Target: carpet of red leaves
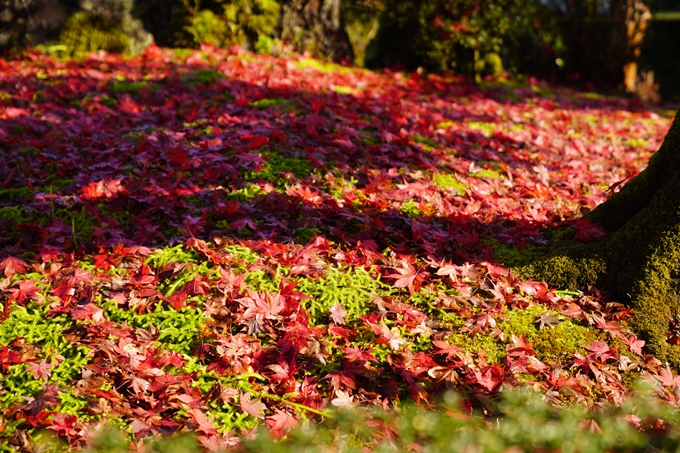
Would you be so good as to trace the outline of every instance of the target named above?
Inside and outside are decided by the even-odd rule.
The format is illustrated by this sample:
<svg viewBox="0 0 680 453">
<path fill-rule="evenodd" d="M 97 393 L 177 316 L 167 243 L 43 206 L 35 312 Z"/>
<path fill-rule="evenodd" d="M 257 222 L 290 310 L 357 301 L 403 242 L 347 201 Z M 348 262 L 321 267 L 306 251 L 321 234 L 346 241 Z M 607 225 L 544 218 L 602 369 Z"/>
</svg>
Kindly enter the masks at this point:
<svg viewBox="0 0 680 453">
<path fill-rule="evenodd" d="M 376 73 L 321 64 L 298 56 L 278 57 L 234 53 L 208 48 L 183 54 L 153 47 L 133 59 L 99 53 L 81 61 L 57 61 L 35 51 L 0 63 L 0 297 L 3 304 L 0 327 L 0 436 L 17 447 L 36 429 L 50 428 L 76 446 L 101 420 L 117 420 L 136 436 L 190 429 L 211 449 L 231 446 L 262 419 L 276 436 L 285 433 L 301 416 L 318 417 L 328 406 L 383 405 L 408 397 L 425 405 L 448 387 L 459 390 L 473 407 L 503 388 L 529 385 L 554 402 L 621 403 L 634 377 L 646 376 L 657 381 L 659 397 L 677 404 L 680 380 L 644 349 L 644 344 L 625 328 L 629 310 L 596 291 L 572 293 L 520 278 L 494 259 L 494 247 L 524 247 L 546 243 L 547 227 L 573 224 L 577 240 L 601 240 L 607 233 L 577 219 L 642 169 L 670 126 L 670 118 L 630 100 L 549 87 L 541 83 L 472 85 L 459 78 L 386 72 Z M 544 360 L 525 337 L 507 334 L 502 327 L 510 312 L 539 306 L 541 314 L 526 327 L 539 332 L 568 322 L 592 333 L 593 340 L 557 360 Z M 485 349 L 469 350 L 450 339 L 459 334 L 494 340 L 505 352 L 492 358 Z M 348 279 L 330 291 L 331 276 Z"/>
</svg>

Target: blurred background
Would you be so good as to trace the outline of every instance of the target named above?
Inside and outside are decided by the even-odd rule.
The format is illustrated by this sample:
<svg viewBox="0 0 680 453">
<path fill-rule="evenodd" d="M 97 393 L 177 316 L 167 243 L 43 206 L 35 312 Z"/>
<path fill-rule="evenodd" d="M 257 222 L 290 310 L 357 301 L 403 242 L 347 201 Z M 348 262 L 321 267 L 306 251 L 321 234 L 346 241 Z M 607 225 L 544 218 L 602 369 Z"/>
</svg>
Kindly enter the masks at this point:
<svg viewBox="0 0 680 453">
<path fill-rule="evenodd" d="M 100 50 L 135 55 L 153 42 L 160 46 L 176 48 L 199 48 L 203 43 L 219 47 L 238 46 L 259 53 L 305 52 L 317 58 L 365 67 L 428 71 L 470 75 L 478 82 L 520 80 L 530 76 L 590 90 L 609 90 L 625 92 L 647 102 L 680 101 L 680 0 L 296 0 L 0 0 L 0 50 L 8 54 L 29 47 L 35 47 L 61 58 L 81 57 Z"/>
</svg>

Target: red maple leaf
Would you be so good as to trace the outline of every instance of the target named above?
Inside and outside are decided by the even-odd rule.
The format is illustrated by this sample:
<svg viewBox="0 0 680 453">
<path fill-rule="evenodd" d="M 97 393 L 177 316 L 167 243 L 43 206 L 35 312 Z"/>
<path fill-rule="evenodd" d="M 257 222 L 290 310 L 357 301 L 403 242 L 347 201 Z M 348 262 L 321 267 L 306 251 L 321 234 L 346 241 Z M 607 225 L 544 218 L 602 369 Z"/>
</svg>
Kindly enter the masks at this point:
<svg viewBox="0 0 680 453">
<path fill-rule="evenodd" d="M 475 382 L 479 385 L 483 387 L 487 390 L 491 392 L 492 391 L 501 384 L 503 376 L 503 371 L 498 364 L 493 364 L 492 366 L 488 366 L 479 371 L 474 371 Z"/>
<path fill-rule="evenodd" d="M 396 280 L 392 287 L 401 288 L 408 287 L 411 295 L 420 288 L 420 284 L 425 278 L 420 274 L 420 270 L 416 270 L 410 263 L 403 262 L 403 268 L 395 268 L 397 273 L 387 275 L 387 277 L 396 279 Z"/>
<path fill-rule="evenodd" d="M 444 342 L 445 341 L 436 340 L 432 342 L 438 349 L 437 354 L 442 354 L 446 355 L 448 360 L 454 357 L 459 353 L 464 351 L 464 348 Z"/>
<path fill-rule="evenodd" d="M 276 409 L 276 414 L 266 418 L 266 423 L 269 428 L 272 435 L 277 439 L 279 439 L 286 435 L 293 429 L 297 428 L 299 425 L 299 421 L 289 414 L 278 409 Z"/>
<path fill-rule="evenodd" d="M 285 299 L 279 294 L 273 295 L 267 292 L 261 295 L 251 290 L 248 290 L 248 296 L 236 300 L 246 308 L 243 317 L 245 319 L 255 317 L 261 319 L 277 319 L 279 314 L 283 312 L 286 308 Z"/>
<path fill-rule="evenodd" d="M 241 410 L 246 413 L 256 418 L 262 419 L 266 418 L 262 412 L 266 409 L 266 405 L 259 400 L 253 399 L 251 401 L 250 395 L 250 391 L 244 394 L 242 393 L 239 398 Z"/>
<path fill-rule="evenodd" d="M 599 242 L 609 237 L 610 233 L 605 230 L 598 225 L 590 223 L 589 219 L 582 219 L 577 221 L 572 225 L 577 231 L 573 239 L 586 243 L 595 242 Z"/>
<path fill-rule="evenodd" d="M 29 265 L 25 261 L 20 258 L 12 256 L 7 256 L 0 263 L 0 270 L 4 271 L 5 276 L 11 279 L 15 273 L 25 273 L 29 269 Z"/>
<path fill-rule="evenodd" d="M 18 303 L 22 304 L 28 299 L 32 298 L 35 294 L 39 292 L 40 288 L 35 286 L 36 280 L 23 280 L 18 283 L 18 288 L 11 288 L 8 290 L 11 294 L 9 299 Z"/>
<path fill-rule="evenodd" d="M 33 372 L 33 379 L 38 379 L 39 378 L 47 381 L 51 373 L 52 366 L 45 358 L 41 362 L 37 363 L 31 363 L 26 371 Z"/>
<path fill-rule="evenodd" d="M 636 335 L 633 335 L 629 338 L 625 338 L 625 336 L 621 336 L 620 338 L 623 343 L 629 346 L 629 348 L 633 353 L 643 356 L 642 349 L 645 344 L 645 340 L 638 340 Z"/>
</svg>

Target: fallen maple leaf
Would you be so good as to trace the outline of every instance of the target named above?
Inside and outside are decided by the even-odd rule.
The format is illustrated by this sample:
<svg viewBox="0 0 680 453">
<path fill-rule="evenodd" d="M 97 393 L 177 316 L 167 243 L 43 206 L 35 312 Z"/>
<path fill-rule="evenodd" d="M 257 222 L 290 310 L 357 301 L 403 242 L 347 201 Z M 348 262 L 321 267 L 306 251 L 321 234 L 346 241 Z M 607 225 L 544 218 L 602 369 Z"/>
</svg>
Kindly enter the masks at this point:
<svg viewBox="0 0 680 453">
<path fill-rule="evenodd" d="M 555 325 L 559 324 L 564 321 L 562 319 L 561 321 L 557 315 L 551 315 L 550 312 L 545 312 L 538 317 L 534 322 L 534 323 L 539 325 L 539 330 L 547 326 L 547 327 L 554 328 Z"/>
<path fill-rule="evenodd" d="M 246 394 L 241 393 L 239 397 L 240 406 L 242 411 L 256 418 L 262 419 L 266 418 L 262 412 L 268 407 L 259 400 L 253 399 L 250 398 L 250 392 L 244 393 Z"/>
<path fill-rule="evenodd" d="M 345 324 L 345 317 L 347 313 L 340 304 L 335 304 L 330 310 L 331 318 L 335 324 L 341 325 Z"/>
<path fill-rule="evenodd" d="M 11 256 L 6 256 L 0 263 L 0 270 L 4 271 L 5 276 L 11 279 L 16 273 L 24 273 L 28 270 L 29 266 L 23 259 L 17 257 Z"/>
</svg>

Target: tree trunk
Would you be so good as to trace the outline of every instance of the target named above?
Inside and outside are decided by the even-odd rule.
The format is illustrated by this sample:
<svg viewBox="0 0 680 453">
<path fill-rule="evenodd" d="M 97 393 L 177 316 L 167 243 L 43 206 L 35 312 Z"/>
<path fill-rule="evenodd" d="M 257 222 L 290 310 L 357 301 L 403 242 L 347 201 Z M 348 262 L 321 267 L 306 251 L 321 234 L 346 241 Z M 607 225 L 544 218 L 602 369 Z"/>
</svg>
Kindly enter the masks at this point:
<svg viewBox="0 0 680 453">
<path fill-rule="evenodd" d="M 673 323 L 680 319 L 680 110 L 675 119 L 661 147 L 650 160 L 647 168 L 606 201 L 586 216 L 589 222 L 596 224 L 610 232 L 609 238 L 601 242 L 587 243 L 575 241 L 573 228 L 562 230 L 554 235 L 549 246 L 541 250 L 534 250 L 534 255 L 523 264 L 519 263 L 520 272 L 526 276 L 544 280 L 554 287 L 582 289 L 594 284 L 611 292 L 612 296 L 627 303 L 633 310 L 631 326 L 647 343 L 648 351 L 660 359 L 668 361 L 674 368 L 680 369 L 680 347 L 667 342 Z"/>
<path fill-rule="evenodd" d="M 316 57 L 327 59 L 337 62 L 352 62 L 354 58 L 353 52 L 341 13 L 340 0 L 288 0 L 282 2 L 281 38 L 293 44 L 296 50 L 300 52 L 309 52 Z"/>
<path fill-rule="evenodd" d="M 57 38 L 61 26 L 68 17 L 78 9 L 78 0 L 0 0 L 0 50 L 15 47 L 33 46 Z"/>
<path fill-rule="evenodd" d="M 643 2 L 634 0 L 627 0 L 625 26 L 626 24 L 626 38 L 625 61 L 623 68 L 624 78 L 624 86 L 629 93 L 636 93 L 638 77 L 637 73 L 638 66 L 637 62 L 641 53 L 641 48 L 645 34 L 652 17 L 649 9 Z"/>
</svg>

